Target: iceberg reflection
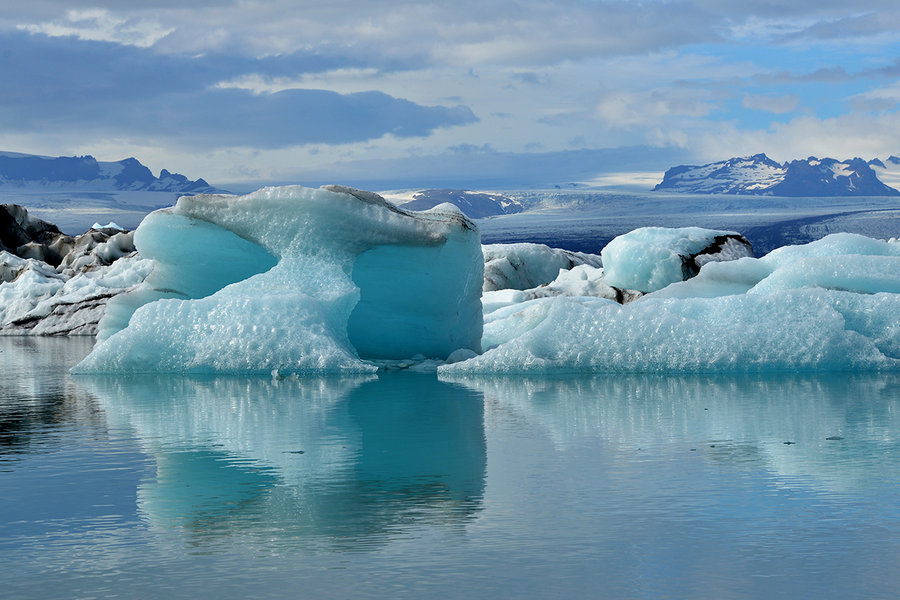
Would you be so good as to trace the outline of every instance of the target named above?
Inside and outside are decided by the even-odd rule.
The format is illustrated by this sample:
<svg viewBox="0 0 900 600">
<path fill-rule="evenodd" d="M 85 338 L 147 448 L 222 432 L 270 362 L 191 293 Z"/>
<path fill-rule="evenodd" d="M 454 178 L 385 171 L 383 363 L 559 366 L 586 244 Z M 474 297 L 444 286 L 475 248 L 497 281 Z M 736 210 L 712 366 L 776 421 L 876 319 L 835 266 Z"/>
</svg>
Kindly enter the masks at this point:
<svg viewBox="0 0 900 600">
<path fill-rule="evenodd" d="M 562 378 L 447 378 L 481 391 L 484 396 L 488 422 L 527 422 L 542 429 L 560 452 L 588 439 L 597 438 L 628 462 L 657 453 L 696 451 L 712 464 L 769 472 L 782 485 L 797 485 L 837 493 L 861 491 L 900 480 L 900 375 L 835 373 L 826 375 L 712 376 L 589 376 Z"/>
<path fill-rule="evenodd" d="M 200 543 L 237 534 L 272 548 L 280 544 L 297 545 L 298 537 L 313 545 L 347 542 L 355 546 L 401 533 L 417 523 L 464 523 L 481 508 L 486 465 L 483 403 L 481 393 L 425 375 L 389 372 L 376 378 L 292 380 L 217 378 L 80 378 L 106 412 L 110 428 L 132 428 L 144 451 L 154 458 L 157 471 L 138 487 L 138 509 L 145 519 L 157 529 L 182 531 L 192 543 Z"/>
</svg>

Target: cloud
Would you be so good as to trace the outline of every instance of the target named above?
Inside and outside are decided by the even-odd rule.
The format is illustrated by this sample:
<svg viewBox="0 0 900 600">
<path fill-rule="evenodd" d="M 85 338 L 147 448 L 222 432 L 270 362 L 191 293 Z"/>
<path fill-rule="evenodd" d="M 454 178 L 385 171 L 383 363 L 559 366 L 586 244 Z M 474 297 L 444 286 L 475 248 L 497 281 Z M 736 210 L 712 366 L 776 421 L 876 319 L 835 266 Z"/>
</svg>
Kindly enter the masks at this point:
<svg viewBox="0 0 900 600">
<path fill-rule="evenodd" d="M 195 94 L 168 98 L 165 106 L 155 111 L 151 106 L 134 125 L 143 128 L 147 134 L 160 134 L 187 142 L 224 146 L 247 145 L 271 148 L 313 143 L 338 144 L 376 139 L 389 134 L 398 138 L 425 136 L 437 128 L 469 124 L 478 120 L 468 107 L 423 106 L 379 92 L 344 94 L 323 90 L 288 90 L 267 95 L 254 95 L 241 90 L 210 90 Z"/>
<path fill-rule="evenodd" d="M 783 114 L 793 112 L 796 108 L 799 102 L 799 96 L 792 94 L 790 95 L 745 95 L 742 100 L 742 106 L 754 110 L 758 110 L 778 114 Z"/>
<path fill-rule="evenodd" d="M 539 0 L 485 2 L 466 0 L 451 3 L 405 0 L 375 3 L 358 0 L 337 0 L 316 5 L 298 4 L 290 0 L 249 3 L 155 3 L 153 17 L 157 33 L 166 31 L 164 38 L 145 30 L 143 38 L 124 35 L 123 29 L 146 29 L 150 22 L 136 16 L 147 13 L 132 2 L 58 2 L 35 0 L 17 10 L 21 29 L 47 35 L 73 35 L 88 39 L 130 44 L 136 39 L 165 53 L 196 53 L 229 52 L 256 57 L 297 52 L 313 47 L 357 57 L 377 56 L 380 61 L 423 59 L 430 63 L 475 66 L 487 64 L 533 65 L 552 64 L 568 59 L 641 53 L 720 39 L 716 29 L 723 17 L 695 7 L 693 3 L 560 0 L 550 3 Z M 63 7 L 69 11 L 62 20 L 58 16 Z"/>
<path fill-rule="evenodd" d="M 491 64 L 523 67 L 556 64 L 567 60 L 645 54 L 699 44 L 751 39 L 789 43 L 801 39 L 823 40 L 897 33 L 900 15 L 894 0 L 860 0 L 849 6 L 843 0 L 797 0 L 786 4 L 763 0 L 704 0 L 624 2 L 620 0 L 498 0 L 494 2 L 463 0 L 452 2 L 401 0 L 374 3 L 362 0 L 338 0 L 313 4 L 284 0 L 261 2 L 230 2 L 161 0 L 153 3 L 152 20 L 143 4 L 130 0 L 31 0 L 0 16 L 0 23 L 13 23 L 30 32 L 128 44 L 152 45 L 157 52 L 201 54 L 222 53 L 255 58 L 290 54 L 315 48 L 324 55 L 335 55 L 384 64 L 394 62 L 473 67 Z"/>
<path fill-rule="evenodd" d="M 900 107 L 900 82 L 894 82 L 893 84 L 883 87 L 871 90 L 854 96 L 850 98 L 851 105 L 855 111 L 864 112 L 881 112 L 894 110 Z"/>
<path fill-rule="evenodd" d="M 865 38 L 885 34 L 895 37 L 900 29 L 900 12 L 895 5 L 864 14 L 856 14 L 839 18 L 819 21 L 798 31 L 783 35 L 783 41 L 792 41 L 800 39 L 809 39 L 823 41 L 858 38 Z"/>
<path fill-rule="evenodd" d="M 148 9 L 136 0 L 10 0 L 0 19 L 0 129 L 5 139 L 59 140 L 78 140 L 78 149 L 144 150 L 156 157 L 176 156 L 199 176 L 236 172 L 244 165 L 253 173 L 283 172 L 299 159 L 324 166 L 373 157 L 401 161 L 415 157 L 479 157 L 495 167 L 521 168 L 522 161 L 485 160 L 487 144 L 499 155 L 539 149 L 548 153 L 574 147 L 590 149 L 651 144 L 689 151 L 732 146 L 739 152 L 770 150 L 760 144 L 785 142 L 774 134 L 800 105 L 811 118 L 854 112 L 885 114 L 897 109 L 894 96 L 870 89 L 900 75 L 896 0 L 797 0 L 788 4 L 764 0 L 461 0 L 451 3 L 434 0 L 335 0 L 325 3 L 161 0 Z M 812 131 L 815 126 L 791 119 L 797 133 Z M 815 143 L 828 139 L 840 151 L 841 137 L 822 134 Z M 321 150 L 312 158 L 310 144 Z"/>
<path fill-rule="evenodd" d="M 662 171 L 672 165 L 685 161 L 686 153 L 680 149 L 642 146 L 541 152 L 499 152 L 490 147 L 478 147 L 470 146 L 445 152 L 409 157 L 337 162 L 328 165 L 294 170 L 290 180 L 303 182 L 307 185 L 321 185 L 338 181 L 346 184 L 369 189 L 395 189 L 421 186 L 438 187 L 506 187 L 562 184 L 593 179 L 597 174 L 649 168 Z"/>
<path fill-rule="evenodd" d="M 605 94 L 596 104 L 596 116 L 606 123 L 616 127 L 646 126 L 663 123 L 668 119 L 674 117 L 703 117 L 711 113 L 717 107 L 708 100 L 706 94 L 695 94 L 695 90 L 681 89 L 658 89 L 643 93 L 637 93 L 618 91 Z"/>
<path fill-rule="evenodd" d="M 390 135 L 400 138 L 427 135 L 436 129 L 478 121 L 469 107 L 424 106 L 377 91 L 344 94 L 322 89 L 296 89 L 258 95 L 243 89 L 219 89 L 212 86 L 218 75 L 243 66 L 242 62 L 230 67 L 221 61 L 159 55 L 130 45 L 110 52 L 109 43 L 9 34 L 0 36 L 0 52 L 9 58 L 0 62 L 0 79 L 17 84 L 0 87 L 0 125 L 7 132 L 88 131 L 94 136 L 166 139 L 189 145 L 284 147 L 310 143 L 337 144 L 364 141 Z"/>
<path fill-rule="evenodd" d="M 848 73 L 844 67 L 836 66 L 831 67 L 824 67 L 808 73 L 794 73 L 787 71 L 781 71 L 774 73 L 758 74 L 754 78 L 757 82 L 768 85 L 774 84 L 805 83 L 841 83 L 850 81 L 857 77 Z"/>
<path fill-rule="evenodd" d="M 705 131 L 692 133 L 689 140 L 690 147 L 701 161 L 708 162 L 734 156 L 742 156 L 759 152 L 765 152 L 774 159 L 781 162 L 811 155 L 822 157 L 827 156 L 839 159 L 885 157 L 897 153 L 897 141 L 900 137 L 900 111 L 875 114 L 850 114 L 823 119 L 812 116 L 800 116 L 783 123 L 776 123 L 766 129 L 756 129 L 742 130 L 733 123 L 722 123 Z"/>
<path fill-rule="evenodd" d="M 68 10 L 64 19 L 41 23 L 20 25 L 19 29 L 35 34 L 42 34 L 52 37 L 75 37 L 82 40 L 114 42 L 120 44 L 146 48 L 152 46 L 166 36 L 175 31 L 175 27 L 165 27 L 157 22 L 148 20 L 116 17 L 108 10 L 100 9 L 90 9 L 86 10 Z"/>
</svg>

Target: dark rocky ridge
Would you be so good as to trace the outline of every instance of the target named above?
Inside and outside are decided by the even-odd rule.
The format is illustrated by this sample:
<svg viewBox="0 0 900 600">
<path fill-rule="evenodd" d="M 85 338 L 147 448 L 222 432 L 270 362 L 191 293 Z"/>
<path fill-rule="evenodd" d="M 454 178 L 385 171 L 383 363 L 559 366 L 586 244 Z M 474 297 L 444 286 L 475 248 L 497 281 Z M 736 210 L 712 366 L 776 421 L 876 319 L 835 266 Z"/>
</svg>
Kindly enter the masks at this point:
<svg viewBox="0 0 900 600">
<path fill-rule="evenodd" d="M 162 169 L 158 178 L 152 172 L 135 158 L 128 158 L 113 162 L 100 162 L 90 155 L 70 157 L 50 157 L 4 152 L 0 152 L 0 186 L 29 187 L 95 188 L 105 190 L 160 191 L 192 194 L 221 192 L 202 179 L 190 180 L 185 176 Z"/>
</svg>

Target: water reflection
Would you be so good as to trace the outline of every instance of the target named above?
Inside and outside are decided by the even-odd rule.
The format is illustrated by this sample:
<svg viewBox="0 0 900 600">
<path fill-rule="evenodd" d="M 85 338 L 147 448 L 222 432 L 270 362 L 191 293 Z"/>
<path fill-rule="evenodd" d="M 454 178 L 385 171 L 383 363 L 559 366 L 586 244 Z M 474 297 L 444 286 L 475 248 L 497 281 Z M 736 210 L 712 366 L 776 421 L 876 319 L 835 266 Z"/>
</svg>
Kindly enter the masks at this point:
<svg viewBox="0 0 900 600">
<path fill-rule="evenodd" d="M 896 375 L 673 377 L 659 376 L 438 380 L 433 376 L 393 373 L 376 378 L 301 381 L 229 378 L 72 379 L 65 371 L 90 345 L 82 340 L 0 340 L 3 445 L 0 454 L 0 587 L 3 598 L 66 597 L 229 598 L 306 596 L 448 598 L 538 597 L 693 598 L 888 598 L 896 595 L 900 524 L 896 482 L 900 476 L 900 378 Z"/>
<path fill-rule="evenodd" d="M 100 401 L 111 428 L 132 427 L 141 446 L 156 462 L 156 473 L 138 486 L 138 507 L 145 519 L 157 529 L 182 531 L 191 542 L 199 544 L 237 534 L 270 548 L 302 538 L 307 543 L 342 544 L 357 548 L 402 533 L 416 523 L 464 523 L 482 507 L 486 462 L 483 404 L 480 393 L 424 375 L 400 373 L 365 379 L 284 380 L 224 378 L 79 378 L 79 383 Z"/>
<path fill-rule="evenodd" d="M 542 429 L 557 449 L 563 451 L 594 437 L 634 460 L 657 453 L 696 451 L 710 462 L 739 469 L 763 470 L 778 476 L 782 485 L 802 485 L 838 492 L 861 490 L 877 484 L 890 485 L 900 478 L 900 374 L 825 374 L 821 375 L 727 376 L 623 376 L 564 378 L 468 378 L 456 381 L 484 393 L 487 422 L 523 421 Z"/>
<path fill-rule="evenodd" d="M 0 379 L 0 466 L 24 453 L 41 451 L 53 447 L 56 440 L 55 432 L 64 427 L 83 426 L 102 428 L 103 418 L 86 394 L 60 375 L 89 352 L 93 342 L 90 338 L 74 338 L 62 341 L 53 338 L 17 337 L 0 337 L 0 362 L 3 366 L 3 373 Z"/>
</svg>

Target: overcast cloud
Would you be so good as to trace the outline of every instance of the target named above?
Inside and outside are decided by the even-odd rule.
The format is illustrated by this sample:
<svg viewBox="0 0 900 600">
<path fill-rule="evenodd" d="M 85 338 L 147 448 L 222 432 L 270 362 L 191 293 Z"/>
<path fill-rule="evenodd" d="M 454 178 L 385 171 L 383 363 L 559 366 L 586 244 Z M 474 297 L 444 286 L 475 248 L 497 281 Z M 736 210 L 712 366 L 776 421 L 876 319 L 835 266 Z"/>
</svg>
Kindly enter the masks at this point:
<svg viewBox="0 0 900 600">
<path fill-rule="evenodd" d="M 461 179 L 487 165 L 504 172 L 482 176 L 511 184 L 537 178 L 544 163 L 548 180 L 584 177 L 594 159 L 596 172 L 633 171 L 643 148 L 644 170 L 664 170 L 666 161 L 696 162 L 764 152 L 780 160 L 815 154 L 870 157 L 896 154 L 900 127 L 894 80 L 900 72 L 900 9 L 893 0 L 773 2 L 769 0 L 547 0 L 438 2 L 334 0 L 327 3 L 280 0 L 231 2 L 2 0 L 0 16 L 0 149 L 47 154 L 93 154 L 108 161 L 134 155 L 156 171 L 165 167 L 224 185 L 234 180 L 288 181 L 326 171 L 349 182 L 372 179 L 387 167 L 416 181 Z M 628 164 L 615 164 L 618 148 Z"/>
</svg>

